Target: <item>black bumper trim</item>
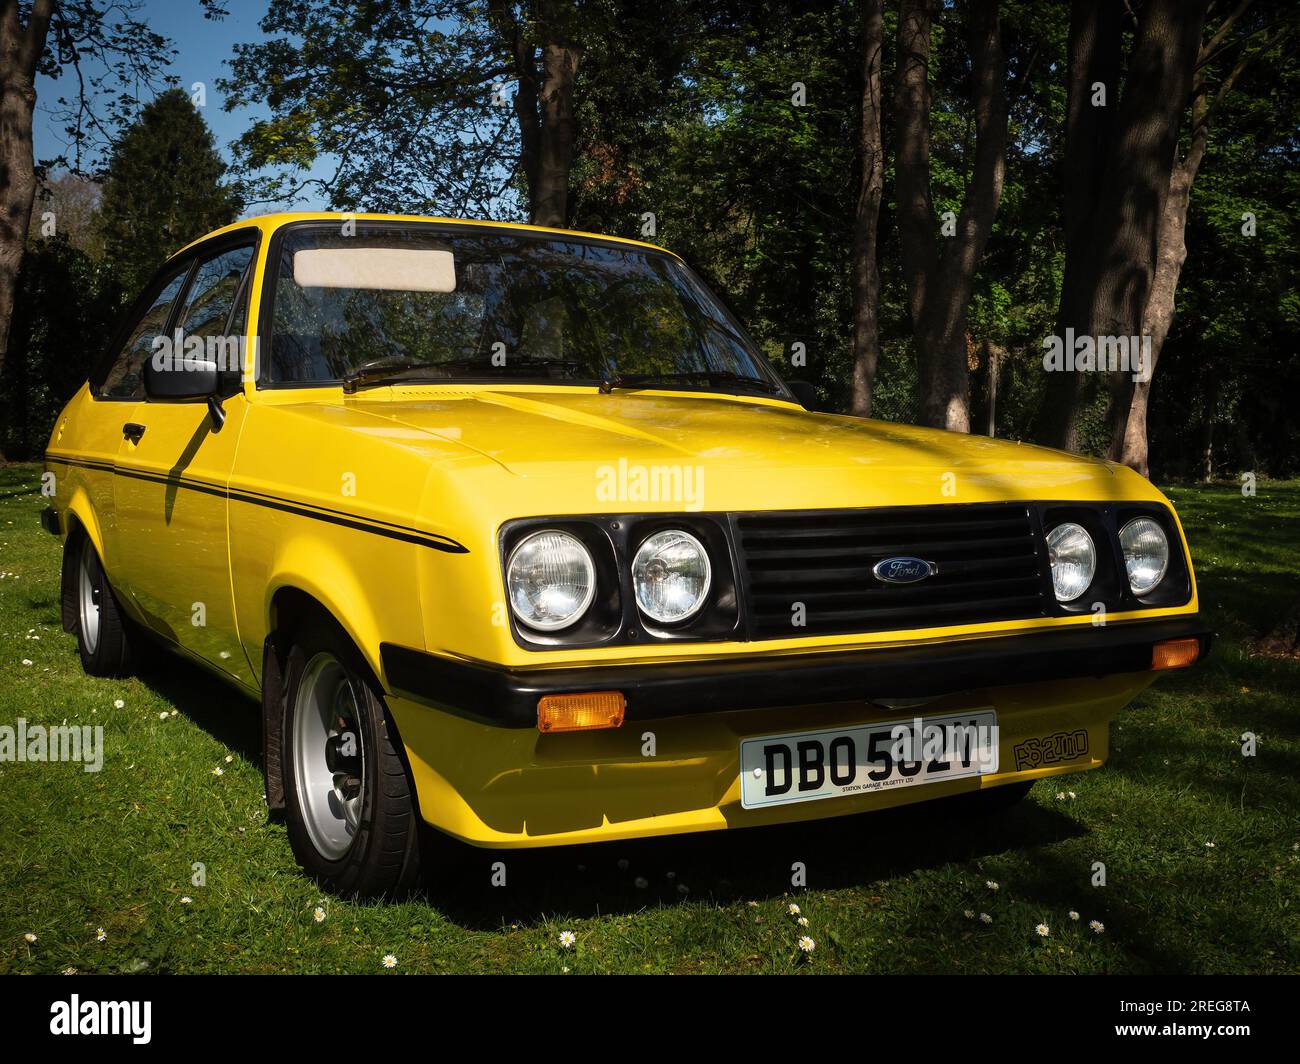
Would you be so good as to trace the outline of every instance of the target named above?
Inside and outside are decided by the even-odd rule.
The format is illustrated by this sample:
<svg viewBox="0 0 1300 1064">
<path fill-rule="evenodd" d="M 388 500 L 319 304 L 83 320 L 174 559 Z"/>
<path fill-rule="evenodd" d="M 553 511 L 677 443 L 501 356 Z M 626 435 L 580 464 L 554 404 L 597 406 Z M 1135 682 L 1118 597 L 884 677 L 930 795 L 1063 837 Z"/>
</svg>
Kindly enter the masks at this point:
<svg viewBox="0 0 1300 1064">
<path fill-rule="evenodd" d="M 58 511 L 52 506 L 48 506 L 40 512 L 40 521 L 41 525 L 45 530 L 53 535 L 57 536 L 61 536 L 61 520 Z"/>
<path fill-rule="evenodd" d="M 699 713 L 878 699 L 919 698 L 1028 683 L 1148 671 L 1154 643 L 1176 638 L 1198 638 L 1201 660 L 1208 654 L 1212 634 L 1197 615 L 1192 616 L 1098 627 L 1089 626 L 931 644 L 797 655 L 753 655 L 725 660 L 520 670 L 457 661 L 390 644 L 381 644 L 381 660 L 391 691 L 461 717 L 501 727 L 536 727 L 536 703 L 542 695 L 618 689 L 627 697 L 627 720 L 642 720 Z"/>
</svg>

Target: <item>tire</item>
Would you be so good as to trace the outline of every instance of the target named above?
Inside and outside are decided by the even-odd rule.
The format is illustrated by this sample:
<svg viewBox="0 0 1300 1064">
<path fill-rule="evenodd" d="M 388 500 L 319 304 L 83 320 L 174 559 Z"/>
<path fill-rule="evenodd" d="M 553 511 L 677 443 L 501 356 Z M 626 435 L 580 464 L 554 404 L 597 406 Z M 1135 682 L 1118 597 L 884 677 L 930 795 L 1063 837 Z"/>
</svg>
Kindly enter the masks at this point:
<svg viewBox="0 0 1300 1064">
<path fill-rule="evenodd" d="M 285 667 L 285 715 L 282 746 L 286 822 L 291 846 L 300 866 L 323 887 L 339 895 L 361 897 L 402 897 L 419 883 L 422 824 L 411 783 L 386 706 L 359 653 L 336 625 L 310 619 L 293 636 Z"/>
<path fill-rule="evenodd" d="M 126 619 L 119 606 L 90 537 L 83 534 L 68 538 L 64 553 L 73 552 L 69 560 L 74 602 L 74 626 L 80 659 L 85 672 L 96 677 L 118 677 L 126 675 L 130 668 L 131 648 Z"/>
</svg>

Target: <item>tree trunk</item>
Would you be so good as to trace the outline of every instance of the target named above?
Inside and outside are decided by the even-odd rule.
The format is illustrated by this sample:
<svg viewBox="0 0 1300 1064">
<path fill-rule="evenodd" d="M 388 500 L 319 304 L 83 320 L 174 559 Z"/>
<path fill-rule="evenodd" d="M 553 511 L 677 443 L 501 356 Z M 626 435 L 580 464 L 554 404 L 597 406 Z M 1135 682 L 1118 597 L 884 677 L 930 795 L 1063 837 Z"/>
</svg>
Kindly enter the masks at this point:
<svg viewBox="0 0 1300 1064">
<path fill-rule="evenodd" d="M 1158 359 L 1173 320 L 1177 285 L 1186 256 L 1185 227 L 1194 172 L 1185 161 L 1175 166 L 1171 179 L 1171 185 L 1159 226 L 1156 251 L 1156 267 L 1141 326 L 1141 335 L 1150 337 L 1150 362 L 1145 380 L 1135 382 L 1127 416 L 1113 458 L 1149 478 L 1147 418 L 1151 385 Z"/>
<path fill-rule="evenodd" d="M 970 26 L 976 141 L 972 173 L 954 231 L 941 253 L 936 246 L 929 169 L 930 94 L 927 76 L 933 15 L 937 8 L 932 0 L 904 0 L 899 23 L 898 147 L 895 167 L 903 269 L 908 285 L 921 389 L 921 421 L 931 426 L 966 432 L 970 430 L 970 379 L 966 343 L 967 312 L 979 261 L 991 231 L 1003 187 L 1008 112 L 997 0 L 976 0 L 971 5 Z"/>
<path fill-rule="evenodd" d="M 877 254 L 879 212 L 883 191 L 884 161 L 881 120 L 881 57 L 883 49 L 883 0 L 866 0 L 863 33 L 863 71 L 862 110 L 858 157 L 860 176 L 854 223 L 852 262 L 853 327 L 852 342 L 853 373 L 849 413 L 862 417 L 871 415 L 872 391 L 880 353 L 878 323 L 879 276 Z"/>
<path fill-rule="evenodd" d="M 1135 383 L 1125 422 L 1116 423 L 1111 457 L 1146 476 L 1150 475 L 1147 418 L 1150 394 L 1155 369 L 1174 317 L 1177 284 L 1187 255 L 1185 234 L 1191 191 L 1205 153 L 1213 114 L 1254 56 L 1244 52 L 1211 98 L 1203 76 L 1206 64 L 1250 3 L 1246 0 L 1233 10 L 1200 48 L 1193 88 L 1192 129 L 1187 155 L 1172 168 L 1168 195 L 1158 228 L 1155 271 L 1142 322 L 1142 335 L 1151 337 L 1151 362 L 1146 380 Z M 1291 28 L 1285 24 L 1259 49 L 1258 55 L 1268 52 Z"/>
<path fill-rule="evenodd" d="M 1063 338 L 1068 326 L 1085 333 L 1089 265 L 1085 260 L 1092 249 L 1091 230 L 1114 129 L 1121 57 L 1121 0 L 1072 0 L 1068 42 L 1067 100 L 1064 204 L 1066 252 L 1055 334 Z M 1077 451 L 1077 411 L 1082 385 L 1080 373 L 1055 372 L 1049 375 L 1033 432 L 1034 438 L 1047 445 Z M 1106 106 L 1093 106 L 1094 84 L 1105 86 Z"/>
<path fill-rule="evenodd" d="M 36 100 L 35 69 L 44 50 L 54 0 L 36 0 L 25 26 L 21 25 L 17 0 L 4 0 L 0 5 L 0 372 L 4 365 L 13 313 L 17 280 L 23 257 L 36 187 L 32 134 L 32 117 Z"/>
<path fill-rule="evenodd" d="M 539 101 L 540 107 L 541 142 L 536 184 L 530 190 L 532 224 L 560 228 L 566 226 L 569 178 L 573 152 L 573 132 L 572 97 L 575 78 L 581 52 L 574 47 L 548 42 L 542 48 L 544 77 Z"/>
<path fill-rule="evenodd" d="M 1113 128 L 1101 145 L 1093 136 L 1099 123 L 1078 114 L 1077 141 L 1067 140 L 1067 174 L 1076 166 L 1090 167 L 1097 198 L 1085 225 L 1074 221 L 1091 196 L 1081 185 L 1073 190 L 1081 202 L 1072 204 L 1066 272 L 1059 313 L 1058 336 L 1071 326 L 1078 335 L 1121 337 L 1140 335 L 1156 267 L 1157 234 L 1169 194 L 1177 144 L 1178 126 L 1191 89 L 1208 0 L 1150 0 L 1141 10 L 1137 34 Z M 1093 65 L 1106 69 L 1121 32 L 1120 20 L 1107 17 L 1110 5 L 1092 12 L 1083 9 L 1088 0 L 1076 0 L 1071 21 L 1071 119 L 1077 107 L 1092 107 L 1091 86 L 1086 76 L 1075 79 L 1076 56 L 1081 74 Z M 1065 370 L 1049 378 L 1048 395 L 1040 416 L 1041 441 L 1058 446 L 1074 445 L 1080 380 Z M 1133 393 L 1132 373 L 1120 370 L 1111 376 L 1113 439 L 1121 439 Z M 1115 84 L 1107 84 L 1107 107 L 1114 106 Z"/>
<path fill-rule="evenodd" d="M 543 3 L 540 20 L 526 27 L 520 24 L 509 0 L 491 0 L 490 16 L 503 45 L 509 51 L 518 84 L 512 105 L 519 126 L 520 148 L 519 160 L 528 190 L 530 223 L 562 229 L 567 223 L 568 189 L 574 141 L 572 94 L 582 51 L 568 40 L 568 21 L 573 15 L 563 4 Z M 538 49 L 529 33 L 542 34 L 540 73 L 538 67 Z"/>
</svg>

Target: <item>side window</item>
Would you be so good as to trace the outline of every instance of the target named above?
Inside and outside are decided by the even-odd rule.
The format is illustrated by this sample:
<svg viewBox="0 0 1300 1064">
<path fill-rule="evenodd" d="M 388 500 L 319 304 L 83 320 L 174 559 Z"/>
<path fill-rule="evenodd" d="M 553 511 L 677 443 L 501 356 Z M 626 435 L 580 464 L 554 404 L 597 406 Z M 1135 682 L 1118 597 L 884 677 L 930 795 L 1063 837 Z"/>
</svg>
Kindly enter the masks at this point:
<svg viewBox="0 0 1300 1064">
<path fill-rule="evenodd" d="M 149 308 L 135 324 L 113 362 L 99 390 L 100 397 L 119 399 L 144 399 L 143 369 L 146 361 L 152 355 L 154 339 L 164 331 L 173 304 L 179 293 L 189 269 L 188 261 L 178 272 L 165 280 Z"/>
<path fill-rule="evenodd" d="M 205 337 L 226 335 L 227 323 L 241 290 L 241 282 L 253 255 L 253 247 L 247 246 L 229 250 L 200 262 L 185 297 L 177 323 L 184 335 Z"/>
<path fill-rule="evenodd" d="M 231 249 L 201 261 L 197 267 L 175 323 L 187 342 L 194 337 L 202 338 L 207 356 L 216 359 L 223 372 L 223 385 L 237 385 L 243 368 L 242 341 L 247 298 L 245 279 L 255 251 L 251 245 Z"/>
</svg>

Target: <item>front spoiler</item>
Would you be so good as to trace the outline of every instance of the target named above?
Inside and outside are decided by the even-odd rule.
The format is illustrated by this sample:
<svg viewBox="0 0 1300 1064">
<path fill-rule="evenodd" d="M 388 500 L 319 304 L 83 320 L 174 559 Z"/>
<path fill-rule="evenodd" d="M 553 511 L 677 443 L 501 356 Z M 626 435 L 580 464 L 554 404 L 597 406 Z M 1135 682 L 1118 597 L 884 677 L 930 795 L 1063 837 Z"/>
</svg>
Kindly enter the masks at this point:
<svg viewBox="0 0 1300 1064">
<path fill-rule="evenodd" d="M 929 698 L 960 692 L 1040 682 L 1150 671 L 1154 644 L 1171 639 L 1198 639 L 1200 661 L 1208 654 L 1212 635 L 1198 615 L 1158 620 L 1052 630 L 898 647 L 791 655 L 752 655 L 724 660 L 588 666 L 523 670 L 454 660 L 391 644 L 381 644 L 381 658 L 388 685 L 397 694 L 471 720 L 506 728 L 537 728 L 537 701 L 544 695 L 616 690 L 625 694 L 627 720 L 641 720 L 713 712 L 859 701 Z"/>
</svg>

